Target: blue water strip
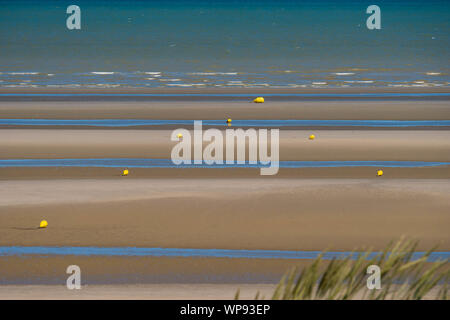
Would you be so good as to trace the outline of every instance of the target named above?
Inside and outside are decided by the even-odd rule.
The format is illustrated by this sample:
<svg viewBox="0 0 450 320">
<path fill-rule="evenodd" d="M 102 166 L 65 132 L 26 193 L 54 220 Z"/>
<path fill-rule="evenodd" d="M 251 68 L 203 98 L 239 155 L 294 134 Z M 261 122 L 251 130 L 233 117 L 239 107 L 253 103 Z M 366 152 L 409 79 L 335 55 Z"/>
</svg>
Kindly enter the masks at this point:
<svg viewBox="0 0 450 320">
<path fill-rule="evenodd" d="M 94 159 L 0 159 L 0 167 L 87 167 L 134 168 L 258 168 L 269 167 L 271 164 L 263 164 L 259 163 L 253 164 L 246 162 L 242 164 L 235 163 L 231 164 L 185 164 L 177 165 L 173 163 L 171 159 L 122 158 L 100 158 Z M 278 161 L 279 168 L 313 168 L 336 167 L 398 167 L 410 168 L 423 167 L 432 167 L 450 165 L 450 162 L 403 161 Z"/>
<path fill-rule="evenodd" d="M 65 256 L 69 255 L 82 256 L 128 256 L 179 257 L 200 257 L 223 258 L 241 258 L 264 259 L 315 259 L 323 252 L 317 251 L 294 251 L 272 250 L 241 250 L 219 249 L 195 249 L 173 248 L 153 248 L 131 247 L 57 247 L 35 246 L 30 247 L 22 246 L 2 246 L 0 249 L 0 256 L 46 255 L 50 255 Z M 323 254 L 323 260 L 340 259 L 349 257 L 355 260 L 360 253 L 356 252 L 342 251 L 344 252 L 327 252 Z M 448 260 L 450 257 L 450 252 L 432 252 L 427 261 Z M 415 252 L 412 257 L 412 261 L 420 258 L 426 253 L 422 252 Z M 368 258 L 372 258 L 379 254 L 379 252 L 372 252 Z"/>
<path fill-rule="evenodd" d="M 450 120 L 297 120 L 293 119 L 285 120 L 241 120 L 237 119 L 232 122 L 233 126 L 240 127 L 285 127 L 289 126 L 296 127 L 349 127 L 396 127 L 400 128 L 407 127 L 437 127 L 450 126 Z M 0 125 L 19 126 L 81 126 L 104 127 L 126 127 L 149 126 L 175 125 L 180 126 L 192 126 L 195 120 L 168 120 L 146 119 L 75 119 L 71 120 L 57 119 L 0 119 Z M 202 124 L 206 126 L 212 126 L 227 127 L 226 120 L 202 120 Z"/>
</svg>

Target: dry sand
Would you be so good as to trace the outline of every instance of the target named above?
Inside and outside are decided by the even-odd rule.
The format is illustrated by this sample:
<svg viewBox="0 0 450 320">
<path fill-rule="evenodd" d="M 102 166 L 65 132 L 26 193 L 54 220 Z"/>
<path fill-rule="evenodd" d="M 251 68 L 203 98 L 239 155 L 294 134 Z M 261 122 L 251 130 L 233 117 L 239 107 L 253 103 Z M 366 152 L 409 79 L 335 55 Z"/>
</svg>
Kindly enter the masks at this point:
<svg viewBox="0 0 450 320">
<path fill-rule="evenodd" d="M 233 300 L 239 288 L 239 300 L 253 300 L 258 292 L 258 299 L 271 299 L 276 286 L 275 284 L 167 284 L 147 284 L 145 285 L 92 285 L 82 286 L 80 290 L 68 290 L 65 286 L 59 285 L 24 285 L 20 286 L 14 285 L 0 286 L 0 300 L 70 300 L 74 299 L 79 300 L 94 300 L 98 299 L 117 300 L 200 300 Z M 440 287 L 436 287 L 424 296 L 423 300 L 433 300 L 439 292 Z M 354 296 L 355 300 L 362 299 L 362 293 Z"/>
<path fill-rule="evenodd" d="M 233 300 L 239 288 L 239 300 L 253 300 L 258 293 L 258 300 L 271 298 L 276 287 L 276 284 L 248 284 L 242 283 L 238 285 L 236 284 L 156 284 L 134 285 L 90 285 L 82 286 L 80 290 L 68 290 L 65 286 L 59 285 L 16 285 L 0 286 L 0 300 L 95 300 L 99 299 L 116 300 L 200 300 Z M 429 291 L 423 298 L 425 300 L 433 300 L 438 295 L 441 288 L 439 286 Z M 363 299 L 365 292 L 360 292 L 355 295 L 353 299 L 356 300 Z M 393 285 L 391 289 L 395 291 L 397 286 Z M 391 295 L 387 295 L 387 300 L 391 299 Z"/>
<path fill-rule="evenodd" d="M 257 292 L 259 292 L 259 299 L 270 299 L 276 286 L 275 284 L 242 284 L 149 284 L 143 285 L 94 285 L 82 286 L 81 290 L 68 290 L 64 285 L 16 285 L 0 286 L 0 300 L 33 300 L 37 299 L 42 300 L 68 300 L 72 299 L 81 300 L 94 300 L 98 299 L 117 300 L 196 300 L 233 300 L 238 289 L 240 299 L 246 299 L 251 300 L 255 298 Z"/>
</svg>

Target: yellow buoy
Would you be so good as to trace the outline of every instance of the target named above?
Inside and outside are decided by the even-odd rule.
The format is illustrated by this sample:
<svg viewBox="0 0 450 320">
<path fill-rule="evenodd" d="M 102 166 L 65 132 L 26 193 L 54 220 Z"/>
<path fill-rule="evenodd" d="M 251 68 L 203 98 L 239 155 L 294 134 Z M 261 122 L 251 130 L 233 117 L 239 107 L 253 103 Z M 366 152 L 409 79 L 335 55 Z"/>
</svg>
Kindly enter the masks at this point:
<svg viewBox="0 0 450 320">
<path fill-rule="evenodd" d="M 39 228 L 46 228 L 48 226 L 48 222 L 46 220 L 42 220 L 40 223 Z"/>
<path fill-rule="evenodd" d="M 256 103 L 264 103 L 264 98 L 262 97 L 258 97 L 254 99 L 253 102 Z"/>
<path fill-rule="evenodd" d="M 183 136 L 181 133 L 178 133 L 177 136 L 177 138 L 181 139 Z"/>
<path fill-rule="evenodd" d="M 377 176 L 383 176 L 383 171 L 382 170 L 378 170 L 377 172 Z"/>
<path fill-rule="evenodd" d="M 233 119 L 228 118 L 226 122 L 229 124 L 231 124 L 232 120 Z"/>
<path fill-rule="evenodd" d="M 313 134 L 312 133 L 309 137 L 309 140 L 314 140 L 315 139 L 315 135 Z"/>
<path fill-rule="evenodd" d="M 129 170 L 128 169 L 124 169 L 122 175 L 123 176 L 127 176 L 129 174 Z"/>
</svg>

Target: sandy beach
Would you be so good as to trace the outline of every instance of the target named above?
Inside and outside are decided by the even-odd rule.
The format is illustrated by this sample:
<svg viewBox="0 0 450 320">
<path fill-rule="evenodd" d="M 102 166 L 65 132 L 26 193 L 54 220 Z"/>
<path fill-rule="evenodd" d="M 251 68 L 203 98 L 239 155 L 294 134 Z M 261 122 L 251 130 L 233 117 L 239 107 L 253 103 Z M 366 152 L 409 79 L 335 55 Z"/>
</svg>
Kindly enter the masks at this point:
<svg viewBox="0 0 450 320">
<path fill-rule="evenodd" d="M 298 179 L 225 179 L 189 179 L 85 180 L 61 180 L 1 181 L 2 234 L 0 245 L 24 245 L 127 246 L 191 248 L 260 249 L 295 250 L 322 250 L 327 247 L 336 250 L 351 250 L 358 246 L 371 246 L 380 249 L 394 238 L 404 235 L 420 239 L 422 249 L 441 242 L 441 250 L 448 250 L 450 246 L 448 231 L 450 202 L 448 198 L 450 187 L 448 180 L 378 179 L 320 179 L 316 180 Z M 38 223 L 41 216 L 51 222 L 51 227 L 44 230 L 33 229 Z"/>
<path fill-rule="evenodd" d="M 450 139 L 446 130 L 410 130 L 404 131 L 382 130 L 316 130 L 283 130 L 280 134 L 280 160 L 323 161 L 371 161 L 375 160 L 386 161 L 450 161 Z M 0 129 L 0 145 L 3 151 L 0 159 L 32 159 L 95 158 L 168 158 L 175 142 L 170 141 L 171 130 L 123 130 L 61 129 L 55 130 L 32 127 L 32 129 Z M 24 168 L 0 168 L 0 179 L 39 179 L 94 178 L 113 179 L 119 176 L 121 171 L 116 168 L 74 168 L 66 167 Z M 232 170 L 194 169 L 173 170 L 161 168 L 132 168 L 129 178 L 193 178 L 197 177 L 226 179 L 240 177 L 261 178 L 257 169 L 245 169 L 237 168 Z M 370 167 L 356 167 L 352 168 L 285 168 L 279 171 L 276 177 L 289 178 L 374 178 L 375 169 Z M 386 168 L 389 178 L 425 178 L 448 179 L 450 172 L 447 166 L 416 168 Z M 312 131 L 318 138 L 313 142 L 307 139 Z"/>
<path fill-rule="evenodd" d="M 4 101 L 4 96 L 0 104 L 0 114 L 2 118 L 19 118 L 28 119 L 32 118 L 55 119 L 186 119 L 194 120 L 221 119 L 269 119 L 350 120 L 372 119 L 377 120 L 450 120 L 449 102 L 445 97 L 436 101 L 432 100 L 409 99 L 386 101 L 347 99 L 343 100 L 318 98 L 302 101 L 298 99 L 293 101 L 270 101 L 270 97 L 264 104 L 253 104 L 251 96 L 242 98 L 237 101 L 227 101 L 220 97 L 216 98 L 206 97 L 208 101 L 196 101 L 186 96 L 181 100 L 160 101 L 156 100 L 142 101 L 116 101 L 119 99 L 113 96 L 111 101 L 92 101 L 92 97 L 86 97 L 87 101 L 71 101 L 66 98 L 62 101 L 39 101 L 39 97 L 31 97 L 29 101 Z M 331 91 L 321 91 L 327 93 Z"/>
<path fill-rule="evenodd" d="M 316 130 L 282 130 L 280 134 L 279 147 L 281 160 L 323 161 L 327 160 L 408 161 L 450 161 L 450 131 L 444 130 L 410 130 L 404 131 L 382 130 Z M 92 130 L 86 129 L 74 130 L 60 129 L 56 130 L 46 129 L 41 129 L 33 127 L 33 129 L 0 129 L 0 146 L 1 150 L 0 159 L 29 158 L 154 158 L 170 159 L 171 150 L 179 142 L 170 140 L 172 130 Z M 315 133 L 316 138 L 314 142 L 307 139 L 311 133 Z M 209 143 L 203 142 L 204 147 Z"/>
<path fill-rule="evenodd" d="M 82 287 L 82 290 L 69 290 L 65 287 L 56 285 L 52 286 L 29 285 L 23 286 L 4 286 L 0 287 L 0 300 L 23 300 L 34 299 L 33 297 L 39 296 L 41 300 L 93 300 L 97 299 L 116 300 L 233 300 L 236 294 L 236 285 L 234 284 L 165 284 L 161 285 L 155 284 L 150 285 L 94 285 Z M 253 300 L 258 294 L 258 299 L 271 299 L 276 286 L 272 284 L 239 284 L 239 300 Z M 424 298 L 424 300 L 433 300 L 440 288 L 436 288 L 431 290 Z M 356 294 L 355 300 L 360 300 L 363 294 Z"/>
<path fill-rule="evenodd" d="M 131 168 L 128 177 L 121 177 L 122 168 L 32 167 L 0 168 L 0 246 L 73 246 L 189 248 L 251 250 L 348 251 L 364 247 L 380 250 L 389 242 L 404 236 L 421 241 L 418 250 L 425 250 L 437 244 L 440 251 L 450 251 L 449 222 L 450 165 L 433 167 L 383 168 L 384 177 L 377 177 L 375 167 L 282 168 L 276 176 L 261 176 L 258 169 L 244 168 L 209 169 Z M 237 289 L 241 287 L 243 297 L 252 298 L 258 290 L 269 296 L 282 275 L 291 267 L 307 265 L 310 260 L 278 259 L 166 257 L 48 256 L 0 256 L 0 298 L 88 299 L 147 298 L 232 299 Z M 450 120 L 450 108 L 446 100 L 376 101 L 368 100 L 274 101 L 259 105 L 237 101 L 187 101 L 0 101 L 0 119 L 192 119 L 251 119 Z M 450 134 L 447 128 L 313 128 L 283 128 L 280 132 L 280 161 L 450 161 Z M 46 126 L 1 126 L 0 131 L 0 159 L 133 158 L 169 159 L 174 142 L 170 141 L 171 127 L 113 128 Z M 61 292 L 66 279 L 65 268 L 70 264 L 80 265 L 86 286 L 80 293 Z M 36 227 L 44 217 L 50 224 L 45 230 Z M 317 138 L 313 141 L 307 139 L 312 132 Z"/>
<path fill-rule="evenodd" d="M 33 299 L 38 296 L 40 300 L 96 300 L 100 299 L 113 300 L 233 300 L 236 294 L 236 284 L 154 284 L 150 285 L 93 285 L 84 287 L 80 290 L 69 290 L 64 286 L 51 285 L 43 286 L 38 285 L 12 286 L 0 286 L 0 300 L 22 300 Z M 270 299 L 276 286 L 273 284 L 239 284 L 240 299 L 253 300 L 258 292 L 260 299 Z"/>
<path fill-rule="evenodd" d="M 286 278 L 299 284 L 283 290 L 282 299 L 391 299 L 448 299 L 450 274 L 450 61 L 449 4 L 442 1 L 381 1 L 380 5 L 351 1 L 192 1 L 80 1 L 72 4 L 59 1 L 6 1 L 2 1 L 0 13 L 1 44 L 0 63 L 0 300 L 23 299 L 182 299 L 186 300 L 233 299 L 238 289 L 241 299 L 271 298 L 276 285 Z M 228 317 L 226 303 L 218 302 L 216 308 L 198 307 L 158 301 L 146 311 L 162 311 L 166 318 Z M 297 313 L 304 308 L 283 302 L 262 317 L 282 319 L 281 311 Z M 259 319 L 258 303 L 232 311 Z M 66 280 L 81 281 L 81 290 L 69 290 Z M 116 302 L 108 310 L 122 309 L 128 317 L 134 307 L 121 308 Z M 29 310 L 50 313 L 40 305 Z M 295 268 L 295 277 L 286 274 Z"/>
</svg>

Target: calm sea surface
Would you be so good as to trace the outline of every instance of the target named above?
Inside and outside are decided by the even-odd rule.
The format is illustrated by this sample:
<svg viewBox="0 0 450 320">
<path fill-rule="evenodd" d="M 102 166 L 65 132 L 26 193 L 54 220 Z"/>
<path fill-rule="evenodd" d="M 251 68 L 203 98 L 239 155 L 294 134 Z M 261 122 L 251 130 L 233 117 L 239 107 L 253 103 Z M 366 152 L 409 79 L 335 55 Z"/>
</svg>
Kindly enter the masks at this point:
<svg viewBox="0 0 450 320">
<path fill-rule="evenodd" d="M 348 0 L 320 1 L 187 1 L 120 1 L 116 0 L 64 1 L 0 1 L 0 87 L 195 87 L 354 87 L 432 87 L 449 85 L 450 39 L 449 35 L 450 1 L 352 1 Z M 68 30 L 66 26 L 66 7 L 75 3 L 81 8 L 81 30 Z M 375 3 L 381 8 L 381 30 L 369 30 L 366 26 L 366 7 Z"/>
</svg>

